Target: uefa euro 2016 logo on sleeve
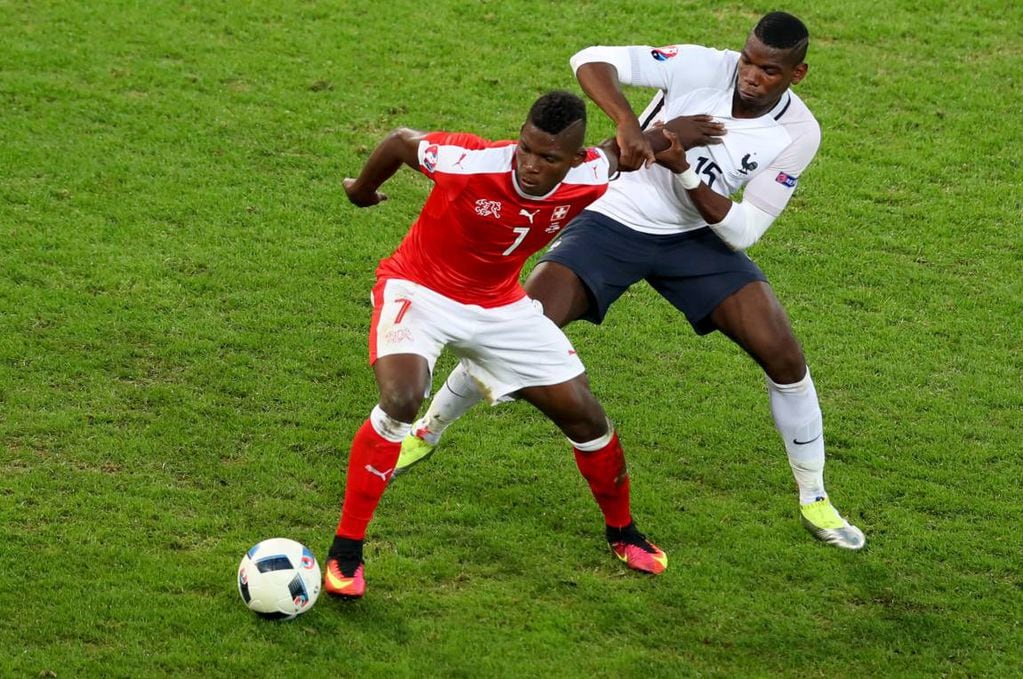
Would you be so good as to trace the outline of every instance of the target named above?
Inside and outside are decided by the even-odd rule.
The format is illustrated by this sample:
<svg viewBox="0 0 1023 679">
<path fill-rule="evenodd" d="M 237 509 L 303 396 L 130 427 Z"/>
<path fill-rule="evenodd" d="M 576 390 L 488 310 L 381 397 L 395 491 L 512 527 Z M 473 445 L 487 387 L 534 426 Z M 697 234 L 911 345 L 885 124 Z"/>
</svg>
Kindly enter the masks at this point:
<svg viewBox="0 0 1023 679">
<path fill-rule="evenodd" d="M 432 173 L 436 168 L 438 161 L 439 147 L 435 144 L 427 147 L 424 152 L 422 162 L 427 171 Z"/>
<path fill-rule="evenodd" d="M 651 49 L 651 55 L 655 60 L 663 62 L 674 57 L 678 54 L 678 48 L 674 46 L 669 46 L 665 47 Z"/>
</svg>

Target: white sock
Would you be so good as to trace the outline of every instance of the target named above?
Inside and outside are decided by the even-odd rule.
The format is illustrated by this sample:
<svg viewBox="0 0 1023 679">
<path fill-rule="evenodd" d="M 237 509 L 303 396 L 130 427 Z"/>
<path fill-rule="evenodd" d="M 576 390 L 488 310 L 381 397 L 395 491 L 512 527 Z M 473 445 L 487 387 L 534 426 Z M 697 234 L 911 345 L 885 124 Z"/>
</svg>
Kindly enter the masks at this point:
<svg viewBox="0 0 1023 679">
<path fill-rule="evenodd" d="M 465 414 L 468 410 L 482 399 L 482 395 L 476 383 L 460 362 L 448 377 L 431 402 L 425 415 L 412 426 L 413 432 L 431 445 L 436 445 L 445 429 Z"/>
<path fill-rule="evenodd" d="M 605 448 L 611 441 L 615 432 L 611 422 L 607 419 L 607 432 L 603 435 L 591 441 L 585 442 L 576 442 L 571 439 L 567 439 L 573 448 L 582 452 L 594 452 Z"/>
<path fill-rule="evenodd" d="M 810 373 L 808 368 L 803 379 L 793 384 L 781 385 L 774 383 L 770 378 L 766 378 L 772 415 L 777 429 L 783 440 L 790 465 L 799 489 L 800 503 L 805 504 L 827 497 L 823 477 L 825 458 L 822 416 L 818 399 Z"/>
<path fill-rule="evenodd" d="M 376 433 L 386 440 L 393 442 L 401 442 L 411 429 L 411 425 L 392 418 L 377 404 L 372 410 L 369 418 L 372 426 Z"/>
</svg>

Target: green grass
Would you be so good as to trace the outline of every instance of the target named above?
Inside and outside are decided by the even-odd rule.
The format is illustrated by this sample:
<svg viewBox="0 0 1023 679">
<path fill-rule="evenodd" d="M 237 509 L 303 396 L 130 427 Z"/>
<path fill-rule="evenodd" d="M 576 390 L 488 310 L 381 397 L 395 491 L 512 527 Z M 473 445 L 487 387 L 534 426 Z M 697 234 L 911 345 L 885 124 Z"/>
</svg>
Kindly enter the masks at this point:
<svg viewBox="0 0 1023 679">
<path fill-rule="evenodd" d="M 1020 557 L 1023 316 L 1020 175 L 1023 6 L 1004 2 L 795 2 L 811 30 L 810 75 L 798 88 L 823 125 L 824 144 L 787 213 L 750 252 L 770 277 L 804 344 L 826 414 L 829 487 L 838 507 L 868 533 L 865 553 L 843 554 L 812 542 L 796 522 L 794 485 L 770 418 L 760 371 L 724 338 L 696 338 L 682 319 L 646 286 L 631 290 L 600 329 L 580 324 L 569 330 L 626 445 L 640 525 L 671 555 L 671 569 L 657 580 L 632 576 L 611 559 L 601 539 L 601 521 L 560 434 L 522 403 L 474 412 L 446 438 L 442 451 L 390 489 L 370 530 L 368 598 L 351 606 L 325 599 L 297 622 L 269 624 L 246 612 L 235 591 L 235 569 L 246 547 L 267 536 L 289 536 L 324 554 L 337 519 L 348 442 L 376 400 L 365 351 L 373 268 L 396 245 L 429 188 L 424 180 L 404 171 L 387 186 L 392 202 L 363 212 L 346 205 L 340 186 L 387 130 L 399 125 L 513 136 L 530 101 L 548 88 L 576 88 L 566 59 L 585 44 L 696 42 L 735 48 L 767 5 L 730 3 L 314 2 L 0 2 L 0 440 L 0 676 L 79 676 L 1008 676 L 1023 667 Z M 592 107 L 593 142 L 612 129 Z"/>
</svg>

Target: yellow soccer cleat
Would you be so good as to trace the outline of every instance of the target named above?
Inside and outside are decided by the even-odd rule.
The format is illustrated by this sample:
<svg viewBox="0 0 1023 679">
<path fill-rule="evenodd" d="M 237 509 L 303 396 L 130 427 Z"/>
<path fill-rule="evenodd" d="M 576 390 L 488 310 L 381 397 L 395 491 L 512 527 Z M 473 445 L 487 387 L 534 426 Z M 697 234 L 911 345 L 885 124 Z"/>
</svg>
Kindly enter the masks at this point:
<svg viewBox="0 0 1023 679">
<path fill-rule="evenodd" d="M 400 475 L 416 464 L 428 458 L 434 451 L 436 446 L 427 442 L 422 436 L 428 432 L 424 430 L 418 430 L 407 435 L 402 442 L 399 456 L 392 475 L 392 479 Z"/>
<path fill-rule="evenodd" d="M 816 539 L 828 544 L 844 549 L 853 550 L 860 550 L 865 546 L 866 542 L 863 532 L 858 528 L 849 524 L 837 511 L 828 498 L 820 498 L 814 502 L 800 505 L 800 513 L 801 523 Z"/>
</svg>

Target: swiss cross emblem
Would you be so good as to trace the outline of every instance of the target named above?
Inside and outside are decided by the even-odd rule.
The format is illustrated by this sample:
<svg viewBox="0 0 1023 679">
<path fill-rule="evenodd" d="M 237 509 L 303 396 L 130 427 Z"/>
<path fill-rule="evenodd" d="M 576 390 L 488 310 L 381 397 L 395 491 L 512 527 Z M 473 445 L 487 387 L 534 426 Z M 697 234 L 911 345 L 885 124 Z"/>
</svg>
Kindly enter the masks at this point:
<svg viewBox="0 0 1023 679">
<path fill-rule="evenodd" d="M 562 205 L 554 208 L 550 221 L 553 222 L 560 222 L 566 218 L 571 208 L 571 205 Z"/>
<path fill-rule="evenodd" d="M 475 202 L 475 213 L 483 217 L 492 216 L 495 218 L 500 219 L 500 212 L 502 205 L 499 201 L 480 199 Z"/>
</svg>

